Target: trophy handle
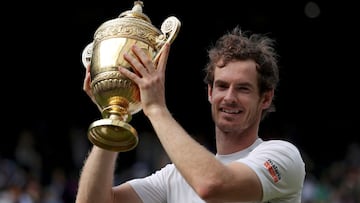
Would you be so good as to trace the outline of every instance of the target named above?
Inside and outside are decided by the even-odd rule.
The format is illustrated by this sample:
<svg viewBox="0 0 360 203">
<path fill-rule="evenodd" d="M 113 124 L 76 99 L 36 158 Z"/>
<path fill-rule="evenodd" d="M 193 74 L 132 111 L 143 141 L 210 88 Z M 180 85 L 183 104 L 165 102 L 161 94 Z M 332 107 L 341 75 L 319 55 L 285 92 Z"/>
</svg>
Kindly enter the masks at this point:
<svg viewBox="0 0 360 203">
<path fill-rule="evenodd" d="M 171 44 L 174 40 L 176 38 L 181 26 L 181 22 L 176 17 L 172 16 L 171 16 L 164 20 L 164 21 L 161 26 L 161 31 L 163 34 L 159 36 L 158 40 L 158 44 L 157 46 L 159 50 L 155 57 L 154 58 L 154 63 L 157 63 L 160 56 L 164 48 L 164 44 L 166 43 L 170 43 Z M 159 48 L 160 46 L 160 50 Z"/>
<path fill-rule="evenodd" d="M 92 56 L 93 48 L 93 42 L 89 43 L 83 50 L 82 55 L 82 63 L 85 68 L 86 68 L 90 65 Z"/>
</svg>

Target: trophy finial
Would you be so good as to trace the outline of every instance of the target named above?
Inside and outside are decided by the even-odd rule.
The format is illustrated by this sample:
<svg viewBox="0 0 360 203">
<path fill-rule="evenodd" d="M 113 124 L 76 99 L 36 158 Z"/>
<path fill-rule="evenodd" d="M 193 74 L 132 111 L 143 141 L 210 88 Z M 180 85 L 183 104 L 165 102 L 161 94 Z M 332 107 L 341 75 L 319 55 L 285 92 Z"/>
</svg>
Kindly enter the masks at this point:
<svg viewBox="0 0 360 203">
<path fill-rule="evenodd" d="M 134 5 L 132 9 L 132 11 L 137 12 L 138 12 L 142 13 L 142 9 L 144 5 L 143 2 L 144 1 L 134 1 Z"/>
<path fill-rule="evenodd" d="M 147 21 L 149 23 L 151 23 L 151 21 L 149 17 L 145 14 L 143 12 L 143 5 L 144 7 L 143 1 L 134 1 L 134 5 L 132 9 L 121 13 L 119 16 L 120 18 L 123 17 L 131 17 L 141 19 Z"/>
</svg>

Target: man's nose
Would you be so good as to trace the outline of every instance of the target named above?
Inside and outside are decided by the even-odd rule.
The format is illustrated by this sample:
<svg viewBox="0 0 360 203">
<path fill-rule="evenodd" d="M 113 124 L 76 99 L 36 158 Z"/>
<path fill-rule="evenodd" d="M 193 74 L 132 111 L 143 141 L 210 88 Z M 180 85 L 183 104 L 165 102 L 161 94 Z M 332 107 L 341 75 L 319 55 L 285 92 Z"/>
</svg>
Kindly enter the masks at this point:
<svg viewBox="0 0 360 203">
<path fill-rule="evenodd" d="M 227 90 L 225 95 L 224 100 L 228 102 L 232 102 L 236 100 L 236 94 L 233 88 L 228 88 L 228 90 Z"/>
</svg>

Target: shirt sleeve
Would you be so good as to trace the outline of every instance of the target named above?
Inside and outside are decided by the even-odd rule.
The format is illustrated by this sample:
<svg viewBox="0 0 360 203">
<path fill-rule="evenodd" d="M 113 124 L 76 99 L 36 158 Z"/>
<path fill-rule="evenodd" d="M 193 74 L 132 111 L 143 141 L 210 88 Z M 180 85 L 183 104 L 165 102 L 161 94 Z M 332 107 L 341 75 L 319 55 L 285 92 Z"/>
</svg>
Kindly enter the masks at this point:
<svg viewBox="0 0 360 203">
<path fill-rule="evenodd" d="M 238 160 L 253 169 L 259 178 L 262 185 L 263 193 L 263 201 L 268 201 L 272 199 L 277 199 L 288 196 L 293 198 L 301 195 L 301 192 L 305 176 L 305 166 L 300 153 L 296 147 L 291 142 L 276 140 L 263 142 L 246 157 Z"/>
<path fill-rule="evenodd" d="M 168 182 L 168 177 L 171 172 L 174 168 L 173 164 L 169 164 L 147 177 L 130 180 L 128 182 L 133 188 L 142 200 L 143 202 L 150 203 L 166 203 L 167 199 L 166 198 L 166 193 Z"/>
</svg>

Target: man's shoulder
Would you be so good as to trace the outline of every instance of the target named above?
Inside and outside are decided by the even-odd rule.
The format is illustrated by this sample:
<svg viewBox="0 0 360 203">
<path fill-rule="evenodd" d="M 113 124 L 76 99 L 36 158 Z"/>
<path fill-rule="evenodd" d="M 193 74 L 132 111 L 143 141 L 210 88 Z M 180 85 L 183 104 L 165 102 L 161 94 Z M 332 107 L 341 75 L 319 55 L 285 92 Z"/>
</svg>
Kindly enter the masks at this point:
<svg viewBox="0 0 360 203">
<path fill-rule="evenodd" d="M 281 153 L 290 153 L 290 152 L 298 154 L 300 153 L 299 149 L 295 144 L 290 141 L 286 140 L 274 139 L 272 140 L 264 140 L 261 144 L 256 147 L 257 150 L 262 150 L 269 151 L 267 150 L 273 151 L 277 151 Z"/>
<path fill-rule="evenodd" d="M 284 146 L 293 147 L 297 148 L 294 143 L 290 142 L 292 141 L 277 139 L 272 139 L 270 140 L 265 140 L 259 145 L 264 146 L 275 146 L 273 145 Z"/>
</svg>

